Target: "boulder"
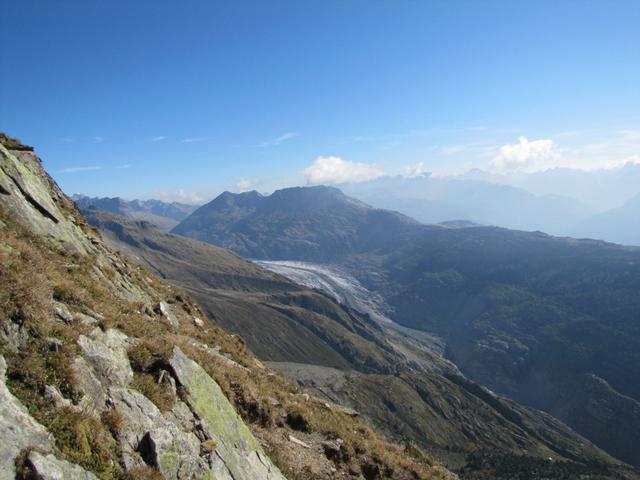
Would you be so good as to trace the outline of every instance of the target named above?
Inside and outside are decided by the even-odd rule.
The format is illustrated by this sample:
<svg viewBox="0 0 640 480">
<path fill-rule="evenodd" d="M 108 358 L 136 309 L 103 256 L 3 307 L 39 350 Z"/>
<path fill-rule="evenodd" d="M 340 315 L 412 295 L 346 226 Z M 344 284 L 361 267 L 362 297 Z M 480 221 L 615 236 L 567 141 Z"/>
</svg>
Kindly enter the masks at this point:
<svg viewBox="0 0 640 480">
<path fill-rule="evenodd" d="M 13 321 L 7 319 L 0 324 L 0 338 L 6 347 L 7 348 L 13 351 L 18 351 L 25 346 L 28 338 L 28 335 L 25 329 L 19 324 Z"/>
<path fill-rule="evenodd" d="M 200 327 L 204 327 L 204 321 L 198 317 L 194 316 L 192 318 L 193 325 Z"/>
<path fill-rule="evenodd" d="M 167 321 L 173 328 L 179 328 L 179 322 L 173 313 L 171 309 L 167 303 L 163 302 L 159 302 L 159 303 L 156 307 L 156 312 L 163 316 Z"/>
<path fill-rule="evenodd" d="M 44 392 L 44 397 L 48 400 L 53 403 L 56 408 L 61 408 L 70 407 L 68 408 L 74 407 L 69 399 L 64 398 L 62 394 L 56 386 L 52 385 L 46 385 Z"/>
<path fill-rule="evenodd" d="M 289 441 L 304 448 L 310 449 L 311 447 L 310 445 L 297 438 L 292 435 L 289 435 L 288 437 Z"/>
<path fill-rule="evenodd" d="M 57 459 L 53 454 L 44 455 L 32 450 L 28 457 L 28 463 L 36 477 L 40 480 L 98 480 L 95 475 L 85 470 L 81 467 L 63 460 Z"/>
<path fill-rule="evenodd" d="M 74 360 L 72 366 L 75 382 L 75 389 L 83 395 L 78 405 L 84 410 L 95 415 L 103 412 L 107 401 L 107 396 L 102 385 L 87 362 L 83 357 L 78 356 Z"/>
<path fill-rule="evenodd" d="M 95 328 L 91 333 L 89 337 L 81 335 L 78 340 L 78 344 L 84 353 L 84 357 L 91 366 L 93 371 L 100 382 L 104 385 L 120 387 L 125 387 L 130 383 L 133 378 L 133 372 L 131 368 L 127 354 L 127 350 L 134 343 L 124 334 L 114 329 L 110 329 L 104 332 L 99 328 Z"/>
<path fill-rule="evenodd" d="M 155 465 L 165 478 L 185 480 L 193 478 L 196 472 L 201 471 L 206 467 L 203 460 L 199 458 L 200 448 L 200 442 L 194 435 L 181 432 L 177 435 L 176 428 L 170 425 L 156 428 L 148 432 L 143 440 L 142 450 L 148 463 Z"/>
<path fill-rule="evenodd" d="M 59 319 L 68 324 L 72 324 L 74 319 L 73 316 L 67 307 L 67 306 L 62 303 L 58 302 L 54 302 L 53 306 L 55 314 Z"/>
</svg>

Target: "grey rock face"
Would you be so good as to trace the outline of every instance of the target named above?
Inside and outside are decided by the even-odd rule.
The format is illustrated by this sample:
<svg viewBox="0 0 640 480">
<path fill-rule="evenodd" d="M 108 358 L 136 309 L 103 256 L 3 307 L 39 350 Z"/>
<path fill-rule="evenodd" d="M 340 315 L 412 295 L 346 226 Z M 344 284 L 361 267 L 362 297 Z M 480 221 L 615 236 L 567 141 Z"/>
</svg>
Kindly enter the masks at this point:
<svg viewBox="0 0 640 480">
<path fill-rule="evenodd" d="M 102 385 L 93 372 L 90 366 L 83 357 L 76 357 L 72 366 L 76 383 L 75 387 L 83 396 L 78 404 L 82 409 L 95 415 L 100 414 L 105 408 L 107 397 Z"/>
<path fill-rule="evenodd" d="M 81 348 L 87 361 L 91 366 L 96 376 L 100 381 L 104 385 L 120 387 L 125 387 L 130 383 L 133 378 L 133 373 L 127 355 L 127 349 L 133 344 L 125 334 L 111 328 L 105 332 L 96 327 L 91 333 L 89 338 L 81 334 L 78 340 L 78 344 Z"/>
<path fill-rule="evenodd" d="M 5 379 L 7 365 L 4 357 L 0 356 L 0 476 L 0 480 L 13 480 L 15 476 L 15 459 L 22 449 L 32 446 L 38 446 L 42 448 L 53 448 L 54 440 L 44 427 L 34 420 L 17 398 L 13 396 L 6 386 Z"/>
<path fill-rule="evenodd" d="M 125 465 L 129 469 L 141 464 L 143 459 L 148 463 L 154 464 L 163 474 L 167 479 L 189 479 L 203 472 L 204 465 L 199 456 L 200 448 L 200 442 L 194 434 L 183 431 L 176 425 L 165 418 L 154 404 L 140 393 L 130 389 L 121 388 L 111 390 L 113 404 L 124 420 L 121 435 Z"/>
<path fill-rule="evenodd" d="M 200 449 L 200 441 L 192 434 L 187 434 L 176 430 L 174 426 L 169 424 L 170 426 L 159 427 L 148 432 L 146 437 L 147 457 L 163 474 L 167 478 L 185 480 L 191 479 L 198 472 L 202 473 L 207 464 L 199 457 Z"/>
<path fill-rule="evenodd" d="M 186 388 L 188 392 L 187 402 L 191 410 L 200 420 L 206 435 L 217 442 L 217 446 L 210 456 L 211 463 L 218 471 L 227 472 L 219 475 L 224 479 L 225 475 L 238 479 L 284 480 L 285 478 L 265 454 L 254 436 L 235 411 L 216 382 L 207 374 L 201 366 L 187 357 L 179 348 L 175 346 L 170 363 L 178 383 Z M 219 460 L 224 464 L 224 469 L 220 464 Z"/>
<path fill-rule="evenodd" d="M 46 385 L 44 393 L 44 397 L 55 405 L 56 408 L 72 407 L 72 404 L 70 400 L 63 397 L 63 396 L 57 387 L 52 385 Z"/>
<path fill-rule="evenodd" d="M 179 328 L 179 323 L 177 319 L 171 310 L 170 306 L 166 302 L 161 302 L 156 306 L 156 311 L 165 318 L 170 325 L 175 328 Z"/>
<path fill-rule="evenodd" d="M 0 328 L 0 339 L 4 341 L 6 347 L 16 352 L 26 344 L 27 336 L 27 332 L 19 325 L 12 321 L 8 320 L 3 322 Z"/>
<path fill-rule="evenodd" d="M 86 253 L 92 250 L 90 243 L 77 225 L 68 219 L 66 215 L 60 210 L 59 205 L 65 203 L 64 195 L 42 169 L 38 157 L 32 152 L 10 151 L 0 144 L 0 189 L 4 194 L 3 203 L 13 215 L 27 225 L 35 232 L 45 237 L 53 238 L 70 251 L 81 253 Z"/>
<path fill-rule="evenodd" d="M 35 451 L 31 451 L 28 457 L 28 462 L 39 480 L 98 480 L 96 476 L 77 465 L 58 459 L 53 454 L 43 455 Z"/>
<path fill-rule="evenodd" d="M 70 324 L 73 322 L 73 316 L 68 309 L 63 303 L 56 302 L 54 305 L 54 311 L 56 316 L 65 323 Z"/>
</svg>

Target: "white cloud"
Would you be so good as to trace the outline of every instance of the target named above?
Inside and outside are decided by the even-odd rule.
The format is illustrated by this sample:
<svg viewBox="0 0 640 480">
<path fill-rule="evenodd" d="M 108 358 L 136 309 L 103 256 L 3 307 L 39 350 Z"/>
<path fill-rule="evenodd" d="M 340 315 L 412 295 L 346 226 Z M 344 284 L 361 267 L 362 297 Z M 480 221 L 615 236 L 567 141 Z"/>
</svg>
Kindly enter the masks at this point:
<svg viewBox="0 0 640 480">
<path fill-rule="evenodd" d="M 115 167 L 118 169 L 128 169 L 132 166 L 129 164 L 125 164 L 121 165 Z"/>
<path fill-rule="evenodd" d="M 183 189 L 179 189 L 174 191 L 159 191 L 145 196 L 143 198 L 160 200 L 166 202 L 173 202 L 173 201 L 190 204 L 202 204 L 206 200 L 205 196 L 198 192 L 191 191 L 187 191 Z"/>
<path fill-rule="evenodd" d="M 59 169 L 59 173 L 74 173 L 90 171 L 100 170 L 104 167 L 98 166 L 80 166 L 76 167 L 67 167 L 60 170 Z"/>
<path fill-rule="evenodd" d="M 93 138 L 92 136 L 93 143 L 101 143 L 105 141 L 105 138 L 100 136 L 94 136 Z"/>
<path fill-rule="evenodd" d="M 635 141 L 640 141 L 640 130 L 623 130 L 618 133 L 623 137 L 624 140 Z"/>
<path fill-rule="evenodd" d="M 327 184 L 349 182 L 361 182 L 371 180 L 383 175 L 383 171 L 374 165 L 347 161 L 335 156 L 330 156 L 326 157 L 320 156 L 308 167 L 303 171 L 308 184 Z"/>
<path fill-rule="evenodd" d="M 158 142 L 166 140 L 168 138 L 165 136 L 154 136 L 156 137 L 152 137 L 151 140 L 153 142 Z"/>
<path fill-rule="evenodd" d="M 182 140 L 182 143 L 194 143 L 203 142 L 209 140 L 209 137 L 187 137 Z"/>
<path fill-rule="evenodd" d="M 421 161 L 419 163 L 405 167 L 405 177 L 409 178 L 413 178 L 418 177 L 426 173 L 425 163 Z"/>
<path fill-rule="evenodd" d="M 274 139 L 268 140 L 258 145 L 260 147 L 269 147 L 278 146 L 298 136 L 293 132 L 287 132 Z"/>
<path fill-rule="evenodd" d="M 241 193 L 244 192 L 248 191 L 252 189 L 256 186 L 258 182 L 252 179 L 240 178 L 234 187 L 234 191 Z"/>
<path fill-rule="evenodd" d="M 557 165 L 560 158 L 560 154 L 551 139 L 545 139 L 530 141 L 525 137 L 520 137 L 518 143 L 502 145 L 499 149 L 498 155 L 494 157 L 489 164 L 490 168 L 496 171 L 504 172 L 514 170 L 530 172 L 547 169 Z"/>
</svg>

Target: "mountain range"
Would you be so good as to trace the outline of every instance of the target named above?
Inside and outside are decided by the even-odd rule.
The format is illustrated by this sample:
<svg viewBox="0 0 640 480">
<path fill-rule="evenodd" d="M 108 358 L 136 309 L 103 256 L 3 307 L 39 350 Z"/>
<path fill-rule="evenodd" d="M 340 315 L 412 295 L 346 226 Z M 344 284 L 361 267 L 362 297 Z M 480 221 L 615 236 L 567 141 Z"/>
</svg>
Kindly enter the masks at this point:
<svg viewBox="0 0 640 480">
<path fill-rule="evenodd" d="M 590 172 L 565 168 L 552 169 L 542 172 L 497 174 L 475 169 L 461 175 L 440 177 L 425 173 L 414 177 L 396 176 L 385 176 L 370 181 L 337 185 L 344 193 L 378 208 L 394 210 L 426 223 L 437 223 L 459 220 L 526 231 L 542 231 L 549 234 L 598 239 L 630 245 L 640 245 L 635 222 L 629 220 L 634 210 L 634 200 L 640 193 L 640 165 L 628 164 L 615 169 Z M 620 209 L 630 211 L 625 216 Z"/>
<path fill-rule="evenodd" d="M 590 217 L 595 211 L 583 203 L 570 197 L 552 194 L 536 195 L 521 188 L 479 180 L 453 177 L 435 177 L 429 174 L 424 174 L 414 177 L 382 177 L 372 181 L 339 185 L 340 189 L 346 194 L 361 200 L 375 207 L 397 211 L 426 223 L 438 223 L 455 220 L 466 220 L 481 224 L 523 230 L 537 230 L 555 234 L 570 234 L 573 226 Z"/>
<path fill-rule="evenodd" d="M 468 466 L 470 456 L 492 451 L 503 463 L 489 478 L 496 478 L 496 471 L 509 479 L 508 457 L 515 454 L 531 459 L 548 457 L 606 464 L 610 461 L 584 439 L 550 416 L 499 397 L 463 377 L 455 366 L 442 357 L 442 347 L 436 338 L 385 321 L 346 299 L 348 278 L 342 276 L 334 283 L 333 296 L 319 289 L 312 290 L 244 260 L 226 250 L 186 238 L 160 232 L 148 223 L 133 221 L 91 208 L 83 212 L 91 224 L 99 228 L 108 244 L 150 268 L 167 280 L 194 295 L 212 318 L 229 330 L 240 334 L 261 358 L 326 399 L 355 409 L 394 438 L 412 441 L 452 467 L 469 468 L 468 475 L 487 475 Z M 331 272 L 325 272 L 325 281 L 332 282 Z M 342 295 L 340 304 L 333 299 L 334 295 Z M 532 464 L 540 468 L 540 460 Z"/>
<path fill-rule="evenodd" d="M 540 196 L 551 195 L 559 195 L 572 198 L 599 212 L 617 208 L 639 193 L 640 177 L 640 163 L 630 161 L 614 168 L 591 170 L 561 167 L 528 173 L 518 171 L 499 173 L 494 173 L 475 169 L 456 177 L 462 179 L 473 179 L 495 184 L 508 185 L 519 188 Z"/>
<path fill-rule="evenodd" d="M 222 246 L 249 258 L 313 262 L 341 266 L 390 307 L 390 319 L 402 325 L 442 336 L 446 343 L 445 356 L 469 378 L 519 402 L 549 412 L 615 456 L 635 465 L 640 464 L 640 392 L 637 380 L 640 376 L 640 336 L 638 332 L 640 305 L 640 249 L 590 240 L 578 240 L 492 227 L 449 228 L 441 225 L 425 225 L 397 213 L 373 208 L 330 187 L 288 188 L 266 197 L 255 192 L 234 195 L 226 193 L 195 211 L 172 231 Z"/>
<path fill-rule="evenodd" d="M 574 234 L 580 237 L 586 237 L 606 240 L 628 245 L 640 245 L 640 221 L 640 193 L 624 204 L 624 205 L 593 216 L 578 224 L 574 229 Z"/>
<path fill-rule="evenodd" d="M 90 197 L 76 194 L 71 197 L 79 208 L 88 208 L 92 206 L 128 218 L 150 222 L 160 229 L 165 231 L 169 231 L 196 209 L 197 206 L 175 202 L 168 203 L 157 200 L 126 200 L 119 197 Z"/>
</svg>

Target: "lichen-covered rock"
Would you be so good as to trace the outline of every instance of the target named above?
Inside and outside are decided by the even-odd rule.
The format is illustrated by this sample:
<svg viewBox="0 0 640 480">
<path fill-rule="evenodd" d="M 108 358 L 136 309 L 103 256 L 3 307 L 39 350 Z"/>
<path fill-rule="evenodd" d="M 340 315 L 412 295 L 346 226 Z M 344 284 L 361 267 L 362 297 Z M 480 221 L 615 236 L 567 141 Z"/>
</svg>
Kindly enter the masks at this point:
<svg viewBox="0 0 640 480">
<path fill-rule="evenodd" d="M 54 440 L 44 427 L 35 421 L 29 414 L 24 406 L 11 393 L 5 385 L 6 365 L 4 357 L 0 356 L 0 480 L 15 480 L 15 459 L 22 449 L 33 446 L 44 448 L 53 448 Z"/>
<path fill-rule="evenodd" d="M 163 316 L 170 325 L 175 328 L 179 328 L 179 322 L 173 313 L 170 306 L 164 302 L 159 302 L 156 308 L 157 313 Z"/>
<path fill-rule="evenodd" d="M 83 411 L 96 415 L 104 411 L 107 398 L 107 396 L 102 385 L 93 372 L 91 367 L 84 358 L 79 356 L 74 359 L 72 366 L 75 382 L 75 390 L 82 394 L 79 404 Z"/>
<path fill-rule="evenodd" d="M 169 425 L 156 428 L 148 432 L 144 440 L 143 450 L 146 449 L 145 453 L 147 460 L 154 464 L 165 477 L 171 479 L 187 480 L 193 478 L 196 472 L 204 473 L 205 463 L 199 458 L 200 442 L 195 436 L 181 432 L 177 434 L 175 427 Z"/>
<path fill-rule="evenodd" d="M 124 334 L 114 329 L 110 329 L 105 332 L 98 328 L 95 328 L 88 337 L 81 335 L 78 340 L 78 344 L 81 348 L 87 361 L 91 366 L 96 376 L 100 381 L 104 385 L 120 387 L 127 387 L 133 378 L 133 373 L 127 355 L 127 350 L 132 344 L 131 340 Z"/>
<path fill-rule="evenodd" d="M 165 418 L 155 405 L 142 394 L 132 389 L 119 388 L 111 390 L 114 407 L 122 417 L 123 423 L 120 438 L 123 449 L 123 458 L 125 466 L 129 470 L 140 465 L 143 460 L 156 466 L 167 479 L 186 479 L 203 474 L 206 467 L 200 457 L 200 442 L 194 434 L 182 430 L 175 424 Z"/>
<path fill-rule="evenodd" d="M 35 451 L 30 451 L 28 458 L 28 462 L 36 477 L 40 480 L 98 480 L 96 476 L 77 465 L 56 458 L 53 454 L 43 455 Z"/>
<path fill-rule="evenodd" d="M 235 479 L 276 480 L 286 479 L 265 454 L 258 442 L 231 405 L 219 386 L 204 370 L 201 366 L 187 357 L 178 347 L 174 347 L 173 355 L 169 362 L 178 383 L 185 387 L 187 392 L 187 403 L 195 415 L 200 419 L 206 434 L 218 444 L 211 454 L 212 465 L 221 472 L 227 471 L 228 476 Z M 217 475 L 225 479 L 223 472 Z M 222 469 L 218 459 L 225 465 Z"/>
<path fill-rule="evenodd" d="M 8 319 L 0 324 L 0 340 L 4 342 L 5 347 L 13 351 L 17 351 L 24 347 L 28 338 L 28 334 L 22 326 L 15 322 Z"/>
<path fill-rule="evenodd" d="M 57 317 L 64 322 L 71 325 L 74 319 L 67 306 L 62 303 L 58 302 L 54 302 L 53 309 L 54 307 L 54 312 Z"/>
<path fill-rule="evenodd" d="M 80 253 L 87 253 L 92 250 L 89 242 L 78 226 L 71 221 L 60 209 L 58 205 L 69 204 L 68 200 L 42 168 L 39 159 L 33 152 L 21 151 L 10 151 L 0 144 L 0 192 L 4 193 L 3 204 L 8 208 L 15 218 L 19 218 L 35 232 L 41 235 L 53 238 L 61 243 L 68 250 Z"/>
<path fill-rule="evenodd" d="M 62 394 L 56 386 L 52 385 L 47 385 L 44 390 L 44 397 L 52 403 L 57 408 L 72 408 L 73 406 L 69 399 L 64 398 Z"/>
</svg>

